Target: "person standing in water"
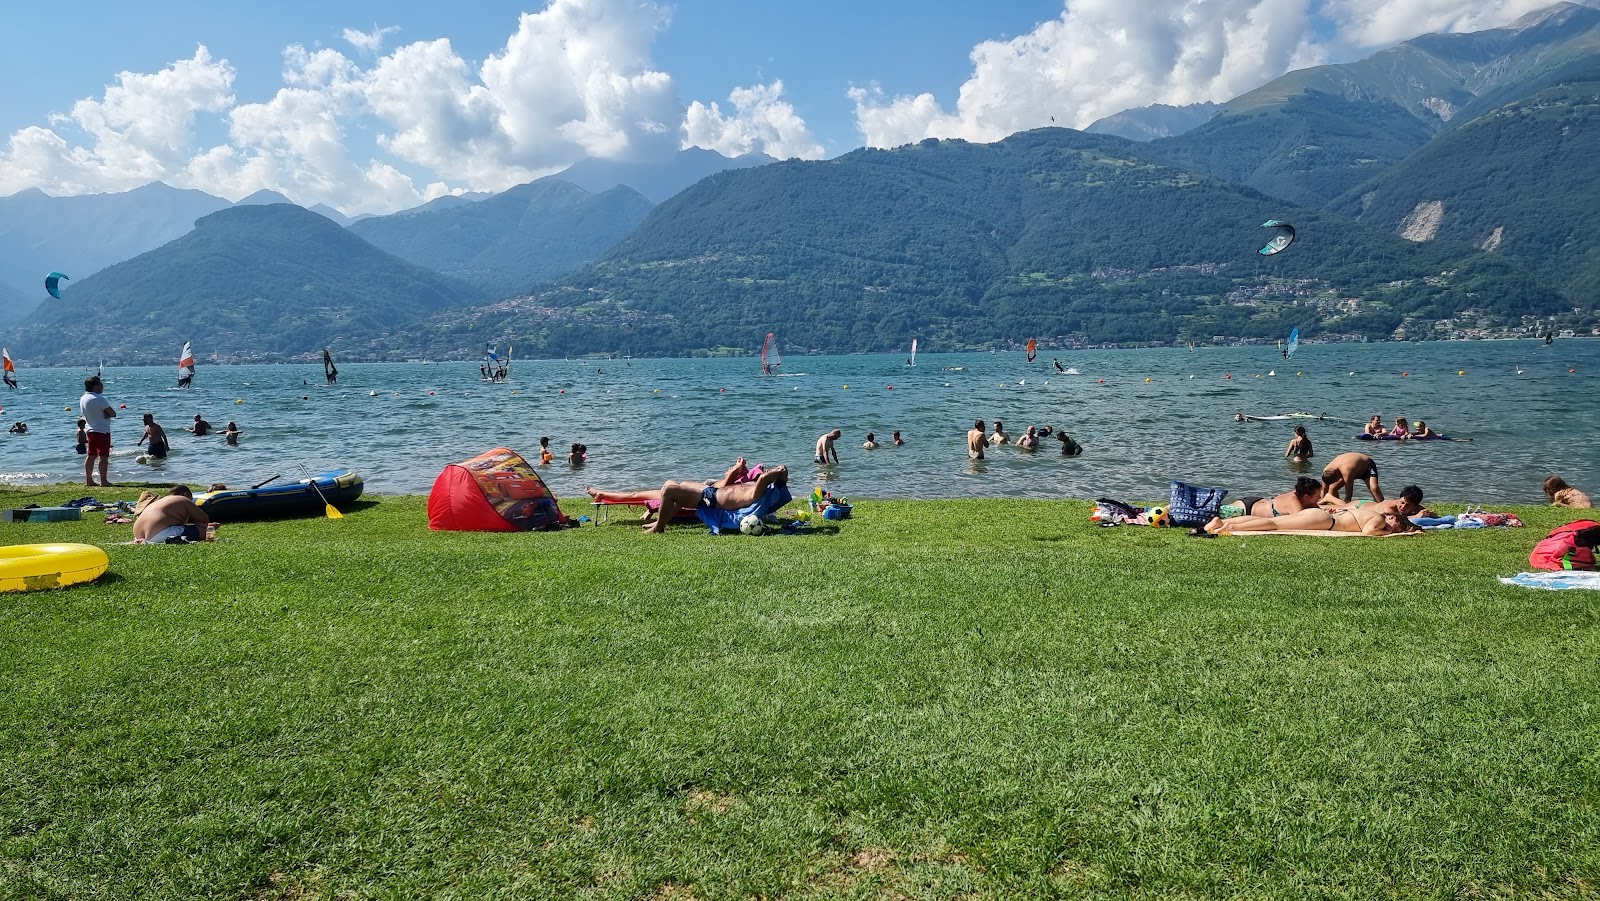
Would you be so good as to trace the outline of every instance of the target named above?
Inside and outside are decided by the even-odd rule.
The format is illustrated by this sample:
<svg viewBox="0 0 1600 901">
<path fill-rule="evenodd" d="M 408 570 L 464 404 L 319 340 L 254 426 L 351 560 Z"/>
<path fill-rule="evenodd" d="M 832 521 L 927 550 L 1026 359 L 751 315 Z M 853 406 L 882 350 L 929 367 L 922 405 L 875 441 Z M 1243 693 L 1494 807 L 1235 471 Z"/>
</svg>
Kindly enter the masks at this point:
<svg viewBox="0 0 1600 901">
<path fill-rule="evenodd" d="M 143 444 L 148 440 L 148 455 L 154 459 L 164 459 L 168 455 L 170 448 L 164 429 L 155 421 L 153 414 L 148 412 L 142 415 L 145 428 L 143 433 L 136 444 Z"/>
<path fill-rule="evenodd" d="M 973 428 L 967 434 L 967 444 L 969 459 L 978 460 L 984 459 L 985 455 L 984 451 L 987 444 L 986 426 L 984 420 L 975 420 Z"/>
<path fill-rule="evenodd" d="M 829 463 L 837 464 L 839 460 L 836 448 L 836 442 L 842 435 L 842 429 L 835 428 L 831 431 L 823 434 L 817 440 L 815 448 L 815 463 L 825 465 Z"/>
<path fill-rule="evenodd" d="M 1294 431 L 1294 437 L 1287 446 L 1284 456 L 1293 463 L 1307 463 L 1313 458 L 1313 447 L 1304 426 L 1295 426 Z"/>
</svg>

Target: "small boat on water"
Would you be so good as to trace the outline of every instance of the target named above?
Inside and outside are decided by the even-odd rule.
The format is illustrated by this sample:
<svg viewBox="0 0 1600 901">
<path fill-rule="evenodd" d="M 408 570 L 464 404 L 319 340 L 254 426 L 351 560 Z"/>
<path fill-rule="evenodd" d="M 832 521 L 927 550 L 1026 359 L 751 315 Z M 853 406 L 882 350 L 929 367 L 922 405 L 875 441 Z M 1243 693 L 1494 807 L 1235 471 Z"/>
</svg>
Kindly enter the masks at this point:
<svg viewBox="0 0 1600 901">
<path fill-rule="evenodd" d="M 199 493 L 194 496 L 195 503 L 212 519 L 221 523 L 321 515 L 328 503 L 337 508 L 353 502 L 362 495 L 364 487 L 363 479 L 352 468 L 315 474 L 309 478 L 279 483 L 276 477 L 252 488 Z"/>
</svg>

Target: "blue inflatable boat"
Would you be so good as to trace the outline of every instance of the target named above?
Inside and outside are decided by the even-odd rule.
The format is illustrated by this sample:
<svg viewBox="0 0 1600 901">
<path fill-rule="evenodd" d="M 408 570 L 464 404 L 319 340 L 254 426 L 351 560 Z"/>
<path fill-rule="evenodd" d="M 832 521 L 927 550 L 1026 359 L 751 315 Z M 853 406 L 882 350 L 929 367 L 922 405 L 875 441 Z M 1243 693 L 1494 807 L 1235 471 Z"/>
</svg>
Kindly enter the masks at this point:
<svg viewBox="0 0 1600 901">
<path fill-rule="evenodd" d="M 323 515 L 325 503 L 340 508 L 358 499 L 364 490 L 363 480 L 353 469 L 317 473 L 309 479 L 280 482 L 273 480 L 254 488 L 198 493 L 193 498 L 211 519 L 220 523 Z"/>
</svg>

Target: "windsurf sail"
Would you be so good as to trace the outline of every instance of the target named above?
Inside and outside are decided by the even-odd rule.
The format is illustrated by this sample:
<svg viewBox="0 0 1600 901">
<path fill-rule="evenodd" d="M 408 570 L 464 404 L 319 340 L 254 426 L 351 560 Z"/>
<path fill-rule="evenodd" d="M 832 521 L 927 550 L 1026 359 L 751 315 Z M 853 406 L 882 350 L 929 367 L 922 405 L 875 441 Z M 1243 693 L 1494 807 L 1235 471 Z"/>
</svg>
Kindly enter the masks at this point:
<svg viewBox="0 0 1600 901">
<path fill-rule="evenodd" d="M 1266 256 L 1275 255 L 1287 249 L 1295 240 L 1296 232 L 1293 226 L 1286 222 L 1274 219 L 1269 219 L 1261 226 L 1265 228 L 1273 228 L 1277 230 L 1274 236 L 1257 253 Z"/>
<path fill-rule="evenodd" d="M 50 272 L 45 279 L 45 286 L 48 293 L 57 300 L 61 299 L 59 284 L 60 280 L 69 280 L 69 277 L 59 272 Z"/>
<path fill-rule="evenodd" d="M 1297 349 L 1299 341 L 1299 332 L 1298 328 L 1294 328 L 1290 333 L 1284 355 L 1285 360 L 1293 357 Z"/>
<path fill-rule="evenodd" d="M 774 333 L 768 333 L 764 341 L 761 353 L 761 360 L 763 375 L 775 375 L 782 363 L 781 357 Z"/>
<path fill-rule="evenodd" d="M 178 370 L 178 387 L 190 387 L 195 373 L 195 362 L 192 354 L 191 343 L 186 341 L 182 348 Z"/>
<path fill-rule="evenodd" d="M 908 359 L 908 366 L 915 366 L 915 362 L 918 348 L 918 339 L 914 337 L 911 341 L 910 350 L 910 355 Z"/>
<path fill-rule="evenodd" d="M 1027 343 L 1027 361 L 1031 363 L 1034 361 L 1037 355 L 1037 343 L 1035 339 L 1030 338 Z"/>
<path fill-rule="evenodd" d="M 0 357 L 3 357 L 3 379 L 6 386 L 11 389 L 17 388 L 18 384 L 15 378 L 15 366 L 7 348 L 0 348 Z"/>
<path fill-rule="evenodd" d="M 325 373 L 325 379 L 328 384 L 334 384 L 337 382 L 338 372 L 330 352 L 327 348 L 324 348 L 323 355 L 323 361 Z"/>
</svg>

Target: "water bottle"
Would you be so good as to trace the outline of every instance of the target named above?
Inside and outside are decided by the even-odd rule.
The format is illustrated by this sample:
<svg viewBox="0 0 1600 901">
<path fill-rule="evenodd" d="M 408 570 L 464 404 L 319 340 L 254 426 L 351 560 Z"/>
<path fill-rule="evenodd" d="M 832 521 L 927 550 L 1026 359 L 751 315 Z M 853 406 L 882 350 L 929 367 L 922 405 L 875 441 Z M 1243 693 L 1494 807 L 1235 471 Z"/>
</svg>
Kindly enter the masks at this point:
<svg viewBox="0 0 1600 901">
<path fill-rule="evenodd" d="M 205 538 L 206 541 L 214 541 L 216 537 L 218 526 L 218 524 L 214 522 L 207 523 Z"/>
</svg>

